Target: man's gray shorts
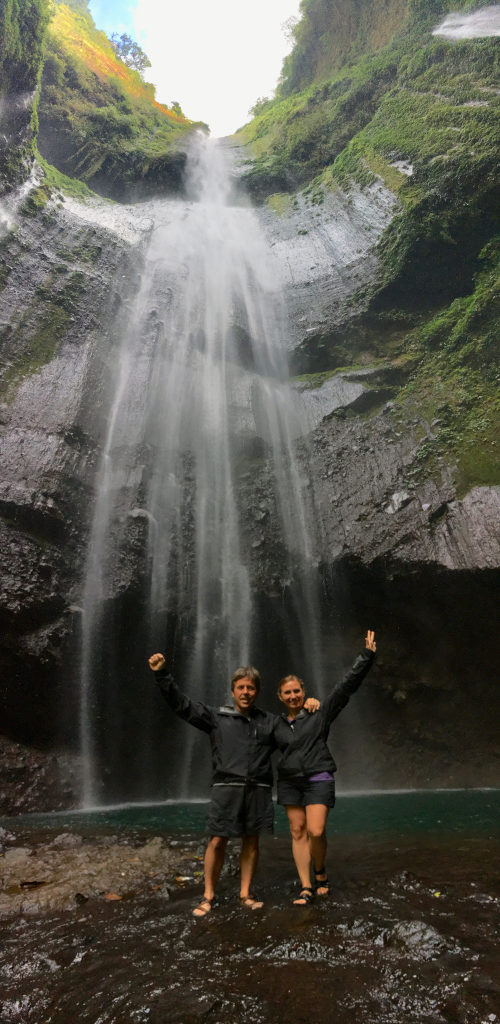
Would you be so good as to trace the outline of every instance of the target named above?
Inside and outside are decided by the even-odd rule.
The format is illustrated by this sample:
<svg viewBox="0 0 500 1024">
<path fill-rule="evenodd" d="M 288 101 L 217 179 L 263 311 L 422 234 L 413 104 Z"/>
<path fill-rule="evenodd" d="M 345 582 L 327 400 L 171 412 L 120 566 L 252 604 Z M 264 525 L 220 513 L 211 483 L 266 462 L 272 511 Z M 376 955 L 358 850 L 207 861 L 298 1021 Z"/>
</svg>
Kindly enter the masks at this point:
<svg viewBox="0 0 500 1024">
<path fill-rule="evenodd" d="M 245 835 L 257 835 L 264 832 L 272 832 L 274 819 L 271 787 L 247 783 L 243 784 L 215 785 L 212 789 L 212 793 L 207 815 L 206 830 L 211 836 L 234 837 Z"/>
</svg>

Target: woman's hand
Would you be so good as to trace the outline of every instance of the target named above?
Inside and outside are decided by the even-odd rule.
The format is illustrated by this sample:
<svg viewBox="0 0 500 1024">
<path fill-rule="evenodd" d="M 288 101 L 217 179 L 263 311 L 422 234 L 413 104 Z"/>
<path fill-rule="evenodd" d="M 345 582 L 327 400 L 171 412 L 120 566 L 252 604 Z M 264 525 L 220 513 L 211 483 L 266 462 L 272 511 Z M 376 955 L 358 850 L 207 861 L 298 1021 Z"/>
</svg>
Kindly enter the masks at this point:
<svg viewBox="0 0 500 1024">
<path fill-rule="evenodd" d="M 365 647 L 370 650 L 374 652 L 376 651 L 376 647 L 375 636 L 374 631 L 368 630 L 365 640 Z"/>
<path fill-rule="evenodd" d="M 304 703 L 303 707 L 307 712 L 314 713 L 319 709 L 321 705 L 319 700 L 311 697 L 306 699 Z"/>
<path fill-rule="evenodd" d="M 163 668 L 165 664 L 165 658 L 162 653 L 157 653 L 148 658 L 148 663 L 151 669 L 156 672 Z"/>
</svg>

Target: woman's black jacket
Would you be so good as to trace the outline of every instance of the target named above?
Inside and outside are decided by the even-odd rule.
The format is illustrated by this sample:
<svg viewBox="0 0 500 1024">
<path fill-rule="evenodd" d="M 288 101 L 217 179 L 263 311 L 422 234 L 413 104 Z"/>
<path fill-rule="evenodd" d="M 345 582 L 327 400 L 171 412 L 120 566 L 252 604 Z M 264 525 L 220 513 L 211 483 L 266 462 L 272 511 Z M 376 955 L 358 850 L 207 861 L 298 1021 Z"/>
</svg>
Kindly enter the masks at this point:
<svg viewBox="0 0 500 1024">
<path fill-rule="evenodd" d="M 350 670 L 325 699 L 318 711 L 313 715 L 301 710 L 292 723 L 288 722 L 286 714 L 281 715 L 276 731 L 276 738 L 278 746 L 283 753 L 278 765 L 278 778 L 307 777 L 324 771 L 335 772 L 336 764 L 327 745 L 327 740 L 331 724 L 348 702 L 352 694 L 358 689 L 374 661 L 375 653 L 367 649 L 356 660 Z"/>
</svg>

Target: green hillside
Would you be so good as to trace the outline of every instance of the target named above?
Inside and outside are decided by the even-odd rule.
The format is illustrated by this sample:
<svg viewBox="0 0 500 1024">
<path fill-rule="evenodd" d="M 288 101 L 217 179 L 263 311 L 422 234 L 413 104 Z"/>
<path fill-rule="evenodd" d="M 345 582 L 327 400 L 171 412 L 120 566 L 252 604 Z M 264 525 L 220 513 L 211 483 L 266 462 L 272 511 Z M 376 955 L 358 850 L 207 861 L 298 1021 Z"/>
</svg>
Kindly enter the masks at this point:
<svg viewBox="0 0 500 1024">
<path fill-rule="evenodd" d="M 107 195 L 119 198 L 128 194 L 135 188 L 142 190 L 168 191 L 179 187 L 185 158 L 182 151 L 186 137 L 197 126 L 177 110 L 157 102 L 154 87 L 144 82 L 139 74 L 121 61 L 104 33 L 97 30 L 85 2 L 77 3 L 56 3 L 48 30 L 39 104 L 39 147 L 43 156 L 65 174 L 78 178 Z"/>
<path fill-rule="evenodd" d="M 258 200 L 280 209 L 279 194 L 301 191 L 316 212 L 333 190 L 365 189 L 379 178 L 398 198 L 401 208 L 377 244 L 381 270 L 375 282 L 352 297 L 343 327 L 324 336 L 295 354 L 298 370 L 330 371 L 350 352 L 354 362 L 357 351 L 370 349 L 379 354 L 411 353 L 421 357 L 410 386 L 401 393 L 401 406 L 422 402 L 439 421 L 436 443 L 423 446 L 416 472 L 438 453 L 458 458 L 463 467 L 463 484 L 500 481 L 500 458 L 495 440 L 499 426 L 498 369 L 499 335 L 498 265 L 500 116 L 500 49 L 496 37 L 452 42 L 432 35 L 432 29 L 455 4 L 442 0 L 412 0 L 376 5 L 360 0 L 303 0 L 292 53 L 285 61 L 275 100 L 258 103 L 254 119 L 237 134 L 236 142 L 246 144 L 252 160 L 245 176 L 249 189 Z"/>
</svg>

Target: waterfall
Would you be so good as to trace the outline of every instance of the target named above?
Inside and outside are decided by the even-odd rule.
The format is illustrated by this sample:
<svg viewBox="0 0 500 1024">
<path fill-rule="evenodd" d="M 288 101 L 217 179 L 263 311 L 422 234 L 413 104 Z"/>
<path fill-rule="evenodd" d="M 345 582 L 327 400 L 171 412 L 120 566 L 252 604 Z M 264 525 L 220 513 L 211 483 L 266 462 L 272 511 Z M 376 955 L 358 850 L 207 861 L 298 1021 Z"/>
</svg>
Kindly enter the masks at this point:
<svg viewBox="0 0 500 1024">
<path fill-rule="evenodd" d="M 193 698 L 218 703 L 225 701 L 233 668 L 255 659 L 256 602 L 251 567 L 260 541 L 253 539 L 239 485 L 242 477 L 251 491 L 253 466 L 266 460 L 271 468 L 269 494 L 272 511 L 264 508 L 258 515 L 276 515 L 279 537 L 296 584 L 290 614 L 290 650 L 307 649 L 311 678 L 317 686 L 319 672 L 314 525 L 310 493 L 296 454 L 296 440 L 306 435 L 308 427 L 301 399 L 288 382 L 285 314 L 270 250 L 263 239 L 256 213 L 235 194 L 227 153 L 221 145 L 200 136 L 189 157 L 184 199 L 164 199 L 147 204 L 153 225 L 136 296 L 129 304 L 128 319 L 118 349 L 87 558 L 84 594 L 81 701 L 81 744 L 85 775 L 82 801 L 89 807 L 102 799 L 101 769 L 106 763 L 107 743 L 120 744 L 122 704 L 127 704 L 126 679 L 115 680 L 109 700 L 101 691 L 110 684 L 103 667 L 117 658 L 109 655 L 112 594 L 121 564 L 127 563 L 126 534 L 132 517 L 146 532 L 143 591 L 135 625 L 143 634 L 139 645 L 151 651 L 164 648 L 169 616 L 175 609 L 184 650 L 182 685 Z M 155 730 L 147 694 L 137 711 L 133 751 L 145 779 L 137 791 L 146 798 L 153 795 L 146 768 Z M 185 797 L 200 790 L 199 770 L 192 756 L 197 733 L 185 728 L 176 757 L 179 762 L 176 795 Z M 125 744 L 120 758 L 128 758 Z"/>
</svg>

